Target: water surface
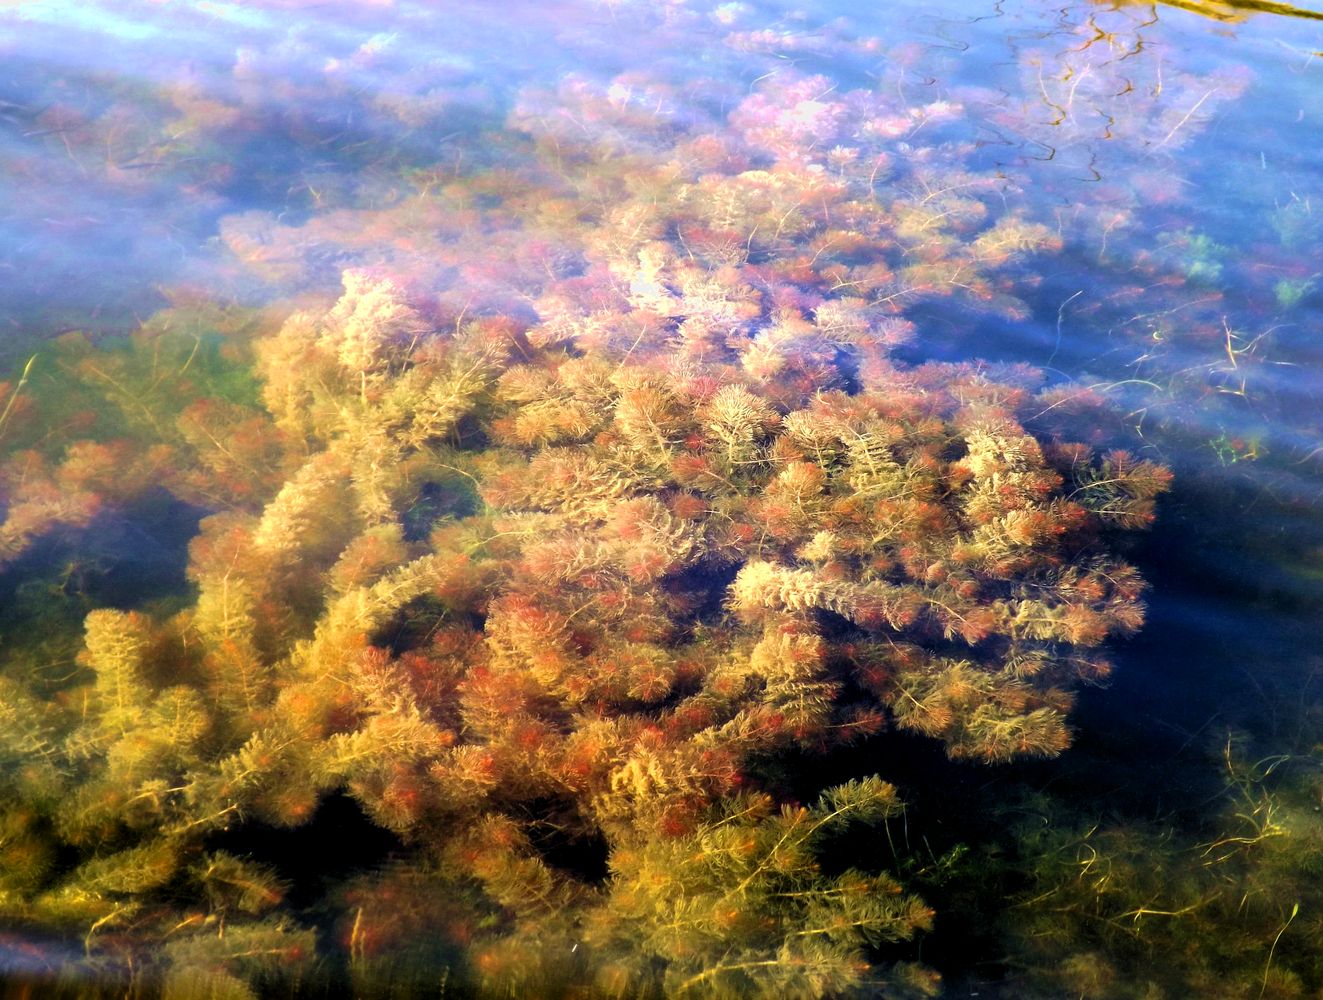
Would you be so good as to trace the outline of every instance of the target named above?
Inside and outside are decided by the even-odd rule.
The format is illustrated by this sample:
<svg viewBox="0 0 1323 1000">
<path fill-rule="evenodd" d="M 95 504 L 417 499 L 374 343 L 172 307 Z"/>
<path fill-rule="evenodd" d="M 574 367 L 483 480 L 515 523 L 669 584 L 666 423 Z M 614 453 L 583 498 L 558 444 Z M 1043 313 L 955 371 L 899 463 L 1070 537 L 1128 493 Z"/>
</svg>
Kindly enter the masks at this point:
<svg viewBox="0 0 1323 1000">
<path fill-rule="evenodd" d="M 18 3 L 0 8 L 0 971 L 18 994 L 33 984 L 74 994 L 334 994 L 1304 997 L 1323 989 L 1323 802 L 1317 624 L 1323 576 L 1323 29 L 1317 12 L 1278 3 Z M 701 788 L 681 804 L 679 777 L 645 762 L 675 751 L 676 718 L 721 672 L 703 657 L 750 656 L 751 627 L 723 608 L 747 565 L 776 557 L 826 578 L 840 562 L 785 541 L 666 570 L 553 548 L 521 556 L 502 541 L 535 502 L 501 476 L 542 449 L 614 448 L 641 420 L 617 415 L 577 432 L 568 408 L 504 368 L 559 372 L 567 357 L 606 360 L 597 398 L 620 403 L 658 369 L 706 414 L 718 382 L 753 385 L 770 413 L 732 469 L 769 461 L 773 426 L 818 392 L 892 393 L 900 460 L 951 462 L 975 451 L 973 430 L 1012 418 L 1052 452 L 1063 439 L 1172 470 L 1155 519 L 1105 517 L 1094 559 L 1129 560 L 1149 582 L 1146 622 L 1096 648 L 1075 634 L 1016 635 L 1067 661 L 1077 647 L 1116 666 L 1105 684 L 1057 687 L 1025 668 L 1026 705 L 1062 710 L 1073 746 L 1042 736 L 1002 755 L 906 720 L 903 700 L 847 652 L 888 630 L 830 593 L 784 611 L 784 639 L 833 649 L 818 680 L 851 720 L 780 729 L 734 763 L 737 728 L 713 725 Z M 876 803 L 868 821 L 823 828 L 760 897 L 720 884 L 721 870 L 657 891 L 674 903 L 647 904 L 645 878 L 683 869 L 682 851 L 720 859 L 747 822 L 748 851 L 778 859 L 776 813 L 873 774 L 894 784 L 905 811 Z M 659 679 L 620 696 L 555 694 L 574 709 L 507 708 L 536 720 L 520 736 L 481 729 L 473 704 L 501 705 L 481 657 L 519 646 L 528 678 L 552 676 L 565 655 L 587 673 L 646 650 Z M 613 572 L 639 603 L 608 629 L 600 604 L 514 637 L 492 623 L 547 610 L 527 586 L 530 562 L 601 564 L 563 587 L 606 593 Z M 778 535 L 766 498 L 783 487 L 744 484 L 736 498 L 656 471 L 651 502 L 663 506 L 674 546 L 710 511 Z M 410 373 L 455 366 L 479 340 L 507 343 L 429 431 L 380 402 Z M 333 654 L 335 599 L 407 585 L 390 573 L 427 551 L 474 567 L 437 574 Z M 548 536 L 618 524 L 570 491 L 536 509 Z M 675 468 L 689 419 L 630 396 Z M 1000 642 L 954 626 L 926 638 L 932 656 L 967 655 L 977 664 Z M 313 338 L 369 353 L 335 392 L 320 372 Z M 830 911 L 847 871 L 864 872 L 871 910 Z M 1022 572 L 1039 581 L 1065 559 L 1044 534 Z M 277 541 L 278 498 L 322 488 Z M 770 810 L 719 818 L 722 800 L 766 793 Z M 895 585 L 921 575 L 900 556 L 867 574 Z M 658 796 L 627 823 L 602 797 Z M 969 468 L 945 472 L 935 503 L 953 504 Z M 585 718 L 621 728 L 592 757 Z M 466 811 L 443 797 L 455 787 L 488 804 Z M 906 421 L 946 420 L 944 445 Z M 1090 480 L 1060 489 L 1063 503 L 1088 500 Z M 1013 569 L 982 590 L 1004 600 Z"/>
</svg>

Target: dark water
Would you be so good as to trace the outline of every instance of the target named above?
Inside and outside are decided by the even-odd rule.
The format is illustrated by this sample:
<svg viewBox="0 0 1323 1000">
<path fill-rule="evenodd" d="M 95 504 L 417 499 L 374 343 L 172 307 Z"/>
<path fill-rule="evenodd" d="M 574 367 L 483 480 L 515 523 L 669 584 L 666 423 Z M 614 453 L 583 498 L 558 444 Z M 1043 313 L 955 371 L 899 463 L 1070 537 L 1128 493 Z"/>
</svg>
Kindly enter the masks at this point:
<svg viewBox="0 0 1323 1000">
<path fill-rule="evenodd" d="M 1323 991 L 1323 27 L 1319 13 L 1275 4 L 33 2 L 0 5 L 0 978 L 6 995 L 1312 997 Z M 842 586 L 881 582 L 939 595 L 959 534 L 906 541 L 945 566 L 927 577 L 841 506 L 786 512 L 750 468 L 797 460 L 773 454 L 778 423 L 822 389 L 873 399 L 902 430 L 882 451 L 944 465 L 929 500 L 957 516 L 980 428 L 1010 421 L 1045 444 L 1077 440 L 1175 473 L 1154 520 L 1099 517 L 1086 543 L 1031 543 L 1022 566 L 978 577 L 983 613 L 1071 562 L 1137 566 L 1149 585 L 1141 631 L 1111 623 L 1101 646 L 1069 633 L 884 626 L 827 586 L 771 612 L 738 607 L 739 580 L 767 560 Z M 905 700 L 954 659 L 1010 681 L 1001 657 L 1103 655 L 1115 666 L 1104 684 L 1082 667 L 1019 675 L 1009 688 L 962 687 L 955 712 L 1064 712 L 1054 735 L 1000 754 L 954 724 L 907 722 Z M 753 658 L 760 635 L 826 653 L 791 722 L 768 667 L 738 699 L 720 679 Z M 719 487 L 679 467 L 737 446 L 704 426 L 717 384 L 745 385 L 769 407 Z M 824 791 L 874 774 L 895 785 L 900 806 L 861 808 L 858 822 L 817 825 Z M 630 485 L 573 477 L 545 455 L 576 451 Z M 833 500 L 844 502 L 850 460 L 817 458 Z M 1089 504 L 1089 474 L 1056 489 L 1060 504 Z M 864 317 L 851 333 L 824 333 L 835 305 Z M 934 657 L 859 652 L 901 637 Z M 448 402 L 408 387 L 447 378 Z"/>
</svg>

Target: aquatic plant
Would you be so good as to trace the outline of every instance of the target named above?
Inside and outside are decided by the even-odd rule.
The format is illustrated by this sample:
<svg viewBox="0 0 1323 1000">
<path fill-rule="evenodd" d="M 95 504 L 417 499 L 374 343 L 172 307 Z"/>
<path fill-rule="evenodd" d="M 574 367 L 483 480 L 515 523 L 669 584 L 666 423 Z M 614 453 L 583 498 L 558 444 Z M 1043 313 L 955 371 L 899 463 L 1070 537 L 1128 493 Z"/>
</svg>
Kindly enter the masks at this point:
<svg viewBox="0 0 1323 1000">
<path fill-rule="evenodd" d="M 1323 978 L 1315 943 L 1322 932 L 1317 876 L 1323 863 L 1323 827 L 1317 815 L 1319 772 L 1317 753 L 1269 756 L 1255 761 L 1243 734 L 1228 734 L 1217 752 L 1224 784 L 1202 838 L 1179 834 L 1171 824 L 1107 820 L 1080 825 L 1059 814 L 1043 796 L 1020 804 L 1026 819 L 1017 827 L 1022 849 L 1035 859 L 1032 882 L 1012 906 L 1002 931 L 1014 941 L 1017 990 L 1024 996 L 1058 997 L 1064 991 L 1089 998 L 1234 997 L 1295 998 L 1315 995 Z"/>
<path fill-rule="evenodd" d="M 174 309 L 163 310 L 123 342 L 105 338 L 96 345 L 79 333 L 66 335 L 29 360 L 10 400 L 0 462 L 0 568 L 18 558 L 36 541 L 53 531 L 86 528 L 95 518 L 141 501 L 155 490 L 167 489 L 183 502 L 210 509 L 259 505 L 288 472 L 287 443 L 261 410 L 245 344 L 263 328 L 263 315 L 183 298 Z"/>
<path fill-rule="evenodd" d="M 1284 279 L 1277 282 L 1273 287 L 1273 292 L 1279 306 L 1286 311 L 1295 308 L 1314 291 L 1316 275 L 1305 279 Z"/>
<path fill-rule="evenodd" d="M 1151 462 L 1027 436 L 1015 413 L 1033 406 L 1032 373 L 963 366 L 891 367 L 891 324 L 854 299 L 824 301 L 806 318 L 665 362 L 659 344 L 565 324 L 528 326 L 500 317 L 442 319 L 386 276 L 349 271 L 336 304 L 294 313 L 253 343 L 263 418 L 252 439 L 275 443 L 284 482 L 233 480 L 215 463 L 207 482 L 228 485 L 229 508 L 206 517 L 190 551 L 195 603 L 170 617 L 104 608 L 87 615 L 80 671 L 55 702 L 15 715 L 3 774 L 19 859 L 3 900 L 9 919 L 78 931 L 95 957 L 156 938 L 170 985 L 184 974 L 236 993 L 281 966 L 312 959 L 310 931 L 274 914 L 283 894 L 278 872 L 226 850 L 227 833 L 258 823 L 293 829 L 315 821 L 319 801 L 346 792 L 373 823 L 396 834 L 418 872 L 468 888 L 463 977 L 497 990 L 588 977 L 612 992 L 832 994 L 855 988 L 931 991 L 926 973 L 876 964 L 873 949 L 927 927 L 931 912 L 883 870 L 821 871 L 822 843 L 846 823 L 880 823 L 900 809 L 896 791 L 875 776 L 828 789 L 807 809 L 760 775 L 759 760 L 864 739 L 891 723 L 942 740 L 951 755 L 989 761 L 1060 752 L 1072 685 L 1107 675 L 1099 644 L 1140 626 L 1142 585 L 1132 568 L 1107 554 L 1107 532 L 1146 524 L 1169 476 Z M 389 873 L 359 881 L 346 948 L 360 975 L 404 943 L 377 896 L 399 881 Z M 674 308 L 688 322 L 710 307 L 705 285 L 675 281 Z M 841 391 L 840 358 L 868 359 L 856 392 Z M 763 343 L 786 335 L 802 346 L 772 365 Z M 19 683 L 14 704 L 42 704 Z M 192 478 L 165 481 L 191 497 Z M 626 304 L 613 324 L 640 321 Z"/>
<path fill-rule="evenodd" d="M 339 281 L 338 299 L 311 296 L 260 317 L 183 302 L 122 344 L 72 338 L 37 360 L 29 410 L 6 413 L 5 557 L 17 559 L 60 526 L 94 530 L 98 514 L 163 489 L 204 516 L 188 553 L 188 597 L 154 608 L 97 607 L 84 617 L 77 664 L 61 680 L 8 664 L 0 788 L 8 859 L 0 916 L 82 939 L 86 960 L 134 988 L 244 996 L 316 970 L 314 915 L 287 912 L 288 873 L 252 844 L 261 834 L 323 838 L 325 810 L 346 801 L 389 841 L 390 863 L 348 877 L 328 894 L 331 960 L 358 989 L 426 987 L 393 967 L 408 958 L 435 964 L 459 987 L 494 993 L 719 996 L 933 995 L 937 977 L 908 960 L 934 915 L 892 866 L 868 856 L 836 864 L 832 847 L 901 815 L 884 757 L 855 774 L 792 789 L 776 768 L 791 753 L 810 758 L 895 728 L 937 740 L 951 757 L 989 764 L 1061 753 L 1075 687 L 1107 677 L 1106 642 L 1141 626 L 1143 582 L 1113 551 L 1117 533 L 1147 526 L 1171 476 L 1155 462 L 1056 432 L 1070 389 L 1035 396 L 1043 376 L 1018 366 L 900 364 L 897 351 L 923 337 L 921 307 L 945 303 L 1022 319 L 1028 260 L 1061 247 L 1059 231 L 1033 219 L 1013 180 L 976 169 L 978 148 L 956 128 L 963 106 L 934 94 L 910 102 L 901 86 L 835 93 L 827 80 L 784 71 L 692 118 L 674 112 L 672 87 L 637 75 L 523 92 L 491 148 L 517 152 L 502 170 L 407 170 L 402 200 L 345 200 L 305 220 L 245 211 L 219 224 L 233 262 L 284 288 Z M 239 82 L 263 79 L 259 56 L 242 55 Z M 420 947 L 413 919 L 436 927 L 436 940 Z M 94 426 L 80 413 L 94 405 L 115 416 Z M 335 68 L 348 79 L 372 49 Z M 406 100 L 401 120 L 428 117 Z"/>
</svg>

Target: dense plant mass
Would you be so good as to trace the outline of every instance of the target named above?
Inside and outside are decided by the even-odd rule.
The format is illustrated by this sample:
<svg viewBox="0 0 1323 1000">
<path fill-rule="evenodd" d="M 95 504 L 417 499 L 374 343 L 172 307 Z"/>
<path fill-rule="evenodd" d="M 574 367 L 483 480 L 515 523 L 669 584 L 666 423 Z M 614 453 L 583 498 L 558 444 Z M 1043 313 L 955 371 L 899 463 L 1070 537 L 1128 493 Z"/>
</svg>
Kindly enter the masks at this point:
<svg viewBox="0 0 1323 1000">
<path fill-rule="evenodd" d="M 0 4 L 0 171 L 12 187 L 0 223 L 0 600 L 0 975 L 7 995 L 130 996 L 905 997 L 1286 1000 L 1323 996 L 1323 729 L 1313 691 L 1320 578 L 1318 337 L 1323 230 L 1316 145 L 1297 141 L 1323 113 L 1308 20 L 1269 29 L 1286 4 L 887 6 L 643 0 L 558 4 L 48 3 Z M 1078 691 L 1107 679 L 1114 642 L 1141 626 L 1143 586 L 1125 556 L 1169 481 L 1158 459 L 1178 466 L 1182 493 L 1146 551 L 1162 600 L 1106 695 Z"/>
<path fill-rule="evenodd" d="M 527 93 L 512 118 L 531 157 L 524 169 L 480 174 L 383 216 L 394 251 L 344 270 L 338 301 L 307 299 L 261 317 L 183 301 L 119 345 L 66 338 L 6 393 L 0 563 L 33 558 L 44 538 L 102 529 L 119 511 L 170 496 L 206 514 L 188 552 L 189 597 L 128 610 L 120 600 L 90 602 L 74 664 L 53 659 L 35 638 L 6 667 L 0 711 L 0 915 L 81 938 L 88 964 L 169 996 L 248 996 L 324 973 L 323 955 L 363 988 L 432 989 L 441 970 L 465 988 L 519 995 L 932 995 L 937 981 L 902 944 L 931 925 L 934 912 L 874 855 L 834 855 L 833 843 L 878 837 L 903 806 L 872 737 L 891 726 L 938 740 L 950 756 L 992 763 L 1061 753 L 1074 689 L 1107 676 L 1104 642 L 1141 626 L 1143 582 L 1113 551 L 1117 532 L 1147 526 L 1170 474 L 1153 462 L 1057 432 L 1089 397 L 1016 366 L 901 363 L 896 351 L 924 333 L 911 308 L 942 298 L 1018 317 L 1017 263 L 1060 242 L 1017 210 L 1013 186 L 967 168 L 974 147 L 940 135 L 955 106 L 856 91 L 827 101 L 828 81 L 786 73 L 701 130 L 666 115 L 666 92 L 567 81 L 562 94 Z M 300 887 L 238 845 L 285 829 L 334 838 L 320 810 L 345 797 L 390 838 L 389 859 L 327 893 L 329 941 L 280 905 Z M 222 227 L 231 249 L 278 280 L 315 262 L 328 219 L 298 227 L 251 215 Z M 848 743 L 864 744 L 852 779 L 804 791 L 782 773 L 787 755 L 810 759 Z M 380 238 L 345 215 L 338 252 L 350 259 Z"/>
<path fill-rule="evenodd" d="M 103 608 L 88 613 L 78 672 L 52 701 L 7 679 L 5 906 L 11 917 L 81 930 L 94 954 L 156 936 L 172 962 L 167 984 L 207 972 L 235 989 L 315 952 L 309 932 L 268 915 L 283 897 L 278 874 L 217 847 L 223 832 L 251 823 L 294 828 L 311 820 L 322 797 L 345 790 L 375 823 L 397 834 L 415 871 L 362 882 L 342 942 L 355 964 L 383 960 L 399 942 L 398 897 L 453 895 L 450 934 L 471 948 L 463 974 L 492 985 L 589 976 L 611 993 L 659 987 L 677 995 L 751 988 L 772 995 L 834 994 L 888 976 L 923 992 L 922 973 L 876 966 L 877 948 L 926 928 L 932 913 L 883 870 L 821 868 L 820 845 L 850 823 L 878 823 L 902 808 L 894 789 L 875 775 L 826 789 L 815 804 L 793 802 L 761 763 L 792 747 L 812 753 L 895 725 L 942 739 L 951 755 L 994 761 L 1061 751 L 1072 685 L 1107 674 L 1099 643 L 1139 627 L 1141 581 L 1102 544 L 1107 527 L 1145 524 L 1168 475 L 1150 462 L 1026 435 L 1016 411 L 1037 407 L 1018 370 L 1009 383 L 973 366 L 896 369 L 885 360 L 889 326 L 856 300 L 826 300 L 794 324 L 797 349 L 769 379 L 748 374 L 763 340 L 732 334 L 687 351 L 676 332 L 626 345 L 576 338 L 572 328 L 460 317 L 442 327 L 389 279 L 351 271 L 333 308 L 298 312 L 253 343 L 263 403 L 233 417 L 252 429 L 246 453 L 270 460 L 209 464 L 205 489 L 192 468 L 180 495 L 227 493 L 230 508 L 206 518 L 190 552 L 196 601 L 168 617 Z M 79 476 L 95 452 L 123 445 L 73 444 L 50 477 Z M 604 850 L 608 877 L 553 857 Z M 251 502 L 268 467 L 288 470 L 266 503 Z M 196 402 L 180 411 L 174 433 L 186 434 Z M 10 466 L 42 467 L 25 451 Z"/>
</svg>

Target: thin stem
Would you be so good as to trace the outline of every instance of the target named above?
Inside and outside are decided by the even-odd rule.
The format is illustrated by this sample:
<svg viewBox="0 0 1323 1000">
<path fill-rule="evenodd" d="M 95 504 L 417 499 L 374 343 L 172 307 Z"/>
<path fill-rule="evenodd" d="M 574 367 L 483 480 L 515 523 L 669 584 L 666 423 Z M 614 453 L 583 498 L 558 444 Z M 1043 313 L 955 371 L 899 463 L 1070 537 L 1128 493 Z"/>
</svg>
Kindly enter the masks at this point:
<svg viewBox="0 0 1323 1000">
<path fill-rule="evenodd" d="M 3 436 L 4 428 L 11 414 L 13 408 L 19 396 L 26 384 L 37 355 L 33 354 L 28 360 L 17 384 L 11 393 L 4 409 L 0 414 L 0 436 Z"/>
</svg>

